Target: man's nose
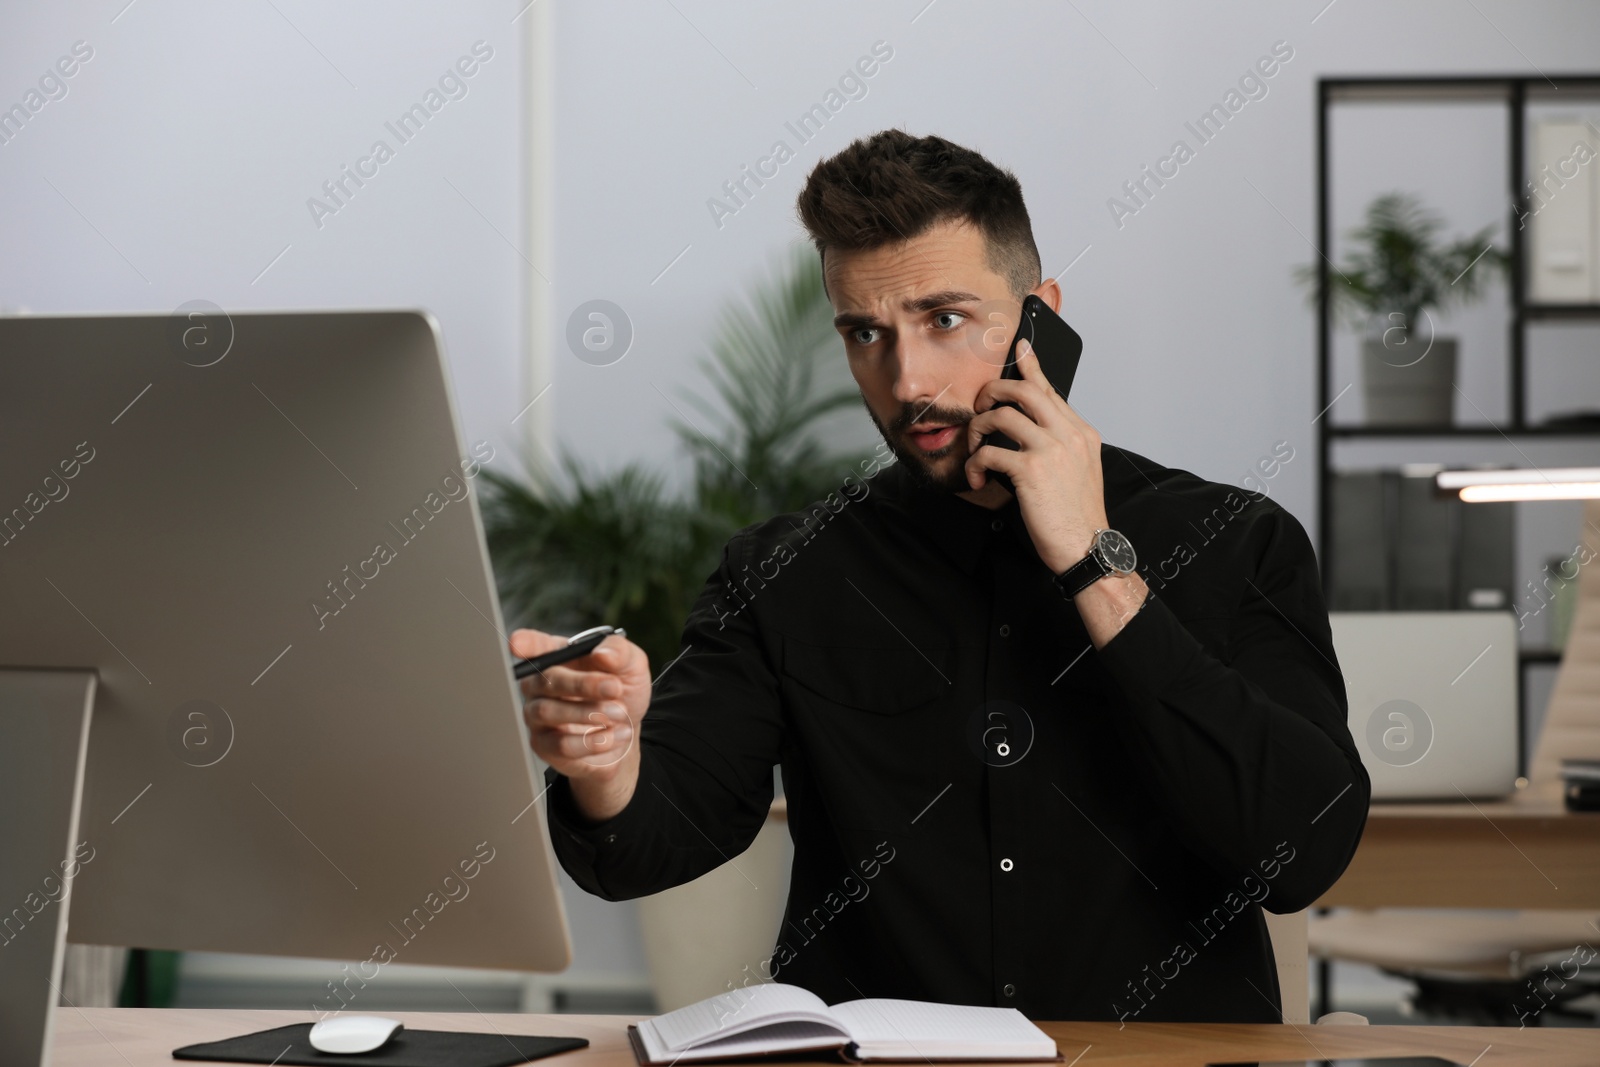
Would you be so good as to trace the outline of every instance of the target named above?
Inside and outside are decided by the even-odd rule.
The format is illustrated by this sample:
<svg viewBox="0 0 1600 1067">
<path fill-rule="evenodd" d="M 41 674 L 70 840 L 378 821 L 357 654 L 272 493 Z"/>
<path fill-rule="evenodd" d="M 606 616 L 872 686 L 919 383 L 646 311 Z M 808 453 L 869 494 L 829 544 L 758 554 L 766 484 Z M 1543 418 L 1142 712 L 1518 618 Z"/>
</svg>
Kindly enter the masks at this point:
<svg viewBox="0 0 1600 1067">
<path fill-rule="evenodd" d="M 932 403 L 949 385 L 947 376 L 943 376 L 937 354 L 913 341 L 901 340 L 895 350 L 896 373 L 893 396 L 899 403 L 925 406 Z"/>
</svg>

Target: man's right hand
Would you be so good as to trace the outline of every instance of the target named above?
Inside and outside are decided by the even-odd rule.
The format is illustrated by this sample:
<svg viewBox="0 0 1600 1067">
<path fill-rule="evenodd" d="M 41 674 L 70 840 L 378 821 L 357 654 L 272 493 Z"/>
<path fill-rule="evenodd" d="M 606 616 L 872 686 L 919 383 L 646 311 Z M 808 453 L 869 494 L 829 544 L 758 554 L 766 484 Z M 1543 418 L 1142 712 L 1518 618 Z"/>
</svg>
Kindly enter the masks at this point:
<svg viewBox="0 0 1600 1067">
<path fill-rule="evenodd" d="M 637 782 L 640 755 L 636 742 L 639 725 L 650 704 L 651 680 L 648 658 L 641 648 L 627 639 L 612 634 L 589 654 L 521 680 L 525 713 L 532 751 L 571 782 L 574 800 L 582 814 L 598 823 L 617 814 L 628 804 Z M 519 660 L 564 647 L 566 638 L 530 629 L 518 629 L 510 635 L 510 650 Z"/>
</svg>

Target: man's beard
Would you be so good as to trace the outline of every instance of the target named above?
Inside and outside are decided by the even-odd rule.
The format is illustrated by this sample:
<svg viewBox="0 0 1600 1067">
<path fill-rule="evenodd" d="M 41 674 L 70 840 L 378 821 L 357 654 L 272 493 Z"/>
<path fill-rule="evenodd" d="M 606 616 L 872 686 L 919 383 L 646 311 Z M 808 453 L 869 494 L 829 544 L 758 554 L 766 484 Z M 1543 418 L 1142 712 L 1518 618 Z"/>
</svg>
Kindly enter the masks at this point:
<svg viewBox="0 0 1600 1067">
<path fill-rule="evenodd" d="M 974 411 L 960 409 L 902 403 L 887 428 L 867 404 L 868 413 L 887 445 L 916 484 L 921 488 L 954 493 L 971 490 L 963 463 L 958 463 L 945 473 L 937 474 L 929 465 L 955 453 L 964 444 L 966 423 L 976 416 Z M 904 442 L 904 434 L 913 423 L 927 421 L 959 427 L 957 435 L 943 448 L 930 453 Z"/>
</svg>

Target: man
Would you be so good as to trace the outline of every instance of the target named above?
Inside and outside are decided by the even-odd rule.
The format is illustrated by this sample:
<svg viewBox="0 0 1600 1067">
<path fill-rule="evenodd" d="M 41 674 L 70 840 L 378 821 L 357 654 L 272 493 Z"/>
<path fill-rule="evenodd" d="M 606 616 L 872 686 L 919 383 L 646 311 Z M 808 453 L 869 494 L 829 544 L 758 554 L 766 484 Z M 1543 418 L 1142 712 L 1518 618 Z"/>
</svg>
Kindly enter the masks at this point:
<svg viewBox="0 0 1600 1067">
<path fill-rule="evenodd" d="M 550 829 L 559 860 L 581 887 L 611 900 L 641 896 L 685 882 L 739 855 L 762 826 L 781 764 L 795 853 L 786 917 L 760 975 L 807 987 L 828 1001 L 890 997 L 1017 1007 L 1033 1018 L 1278 1022 L 1279 990 L 1262 912 L 1305 909 L 1343 872 L 1364 827 L 1370 787 L 1346 724 L 1346 704 L 1312 550 L 1299 522 L 1262 495 L 1210 482 L 1111 446 L 1050 388 L 1030 352 L 1021 356 L 1022 382 L 998 377 L 1026 293 L 1059 308 L 1060 287 L 1042 276 L 1019 183 L 976 153 L 939 139 L 889 130 L 857 142 L 813 169 L 799 198 L 800 216 L 817 247 L 851 371 L 896 463 L 845 485 L 812 510 L 759 523 L 733 537 L 686 623 L 682 654 L 654 685 L 642 650 L 620 639 L 524 685 L 533 748 L 548 764 Z M 510 642 L 519 657 L 559 647 L 561 638 L 522 629 Z M 981 442 L 998 429 L 1020 444 L 1015 452 Z M 1014 497 L 989 472 L 1010 476 Z"/>
</svg>

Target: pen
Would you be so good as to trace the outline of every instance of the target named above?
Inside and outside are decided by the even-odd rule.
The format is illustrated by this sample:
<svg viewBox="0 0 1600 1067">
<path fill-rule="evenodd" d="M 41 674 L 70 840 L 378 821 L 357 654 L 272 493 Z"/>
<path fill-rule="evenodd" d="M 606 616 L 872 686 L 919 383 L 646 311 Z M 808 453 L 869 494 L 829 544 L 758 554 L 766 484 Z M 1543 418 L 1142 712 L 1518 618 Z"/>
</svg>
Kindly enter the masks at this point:
<svg viewBox="0 0 1600 1067">
<path fill-rule="evenodd" d="M 540 655 L 517 661 L 513 667 L 514 678 L 521 679 L 542 672 L 552 667 L 580 657 L 591 652 L 609 635 L 626 636 L 626 631 L 619 627 L 600 625 L 570 636 L 567 645 Z"/>
</svg>

